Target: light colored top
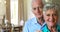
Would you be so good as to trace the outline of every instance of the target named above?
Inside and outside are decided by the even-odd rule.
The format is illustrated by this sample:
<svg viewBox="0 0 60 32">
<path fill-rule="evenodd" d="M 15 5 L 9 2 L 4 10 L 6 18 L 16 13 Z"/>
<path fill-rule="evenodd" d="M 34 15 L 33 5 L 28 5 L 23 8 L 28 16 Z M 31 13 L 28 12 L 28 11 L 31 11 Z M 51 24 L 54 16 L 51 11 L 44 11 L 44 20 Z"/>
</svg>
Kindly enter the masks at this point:
<svg viewBox="0 0 60 32">
<path fill-rule="evenodd" d="M 42 32 L 50 32 L 50 30 L 48 28 L 46 24 L 42 30 Z M 56 25 L 56 32 L 60 32 L 60 26 L 58 25 Z"/>
<path fill-rule="evenodd" d="M 37 30 L 42 30 L 42 29 L 45 25 L 47 23 L 45 23 L 41 26 L 37 21 L 36 17 L 35 17 L 31 19 L 26 22 L 23 28 L 23 32 L 35 32 Z"/>
</svg>

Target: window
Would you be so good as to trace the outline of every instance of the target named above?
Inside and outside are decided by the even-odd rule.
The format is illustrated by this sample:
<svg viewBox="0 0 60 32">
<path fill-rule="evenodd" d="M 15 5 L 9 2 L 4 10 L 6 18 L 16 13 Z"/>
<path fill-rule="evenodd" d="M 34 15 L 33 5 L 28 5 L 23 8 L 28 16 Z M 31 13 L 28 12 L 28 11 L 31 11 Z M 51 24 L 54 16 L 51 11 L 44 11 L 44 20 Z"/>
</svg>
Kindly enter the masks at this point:
<svg viewBox="0 0 60 32">
<path fill-rule="evenodd" d="M 10 4 L 11 16 L 11 23 L 15 25 L 18 25 L 18 0 L 10 0 Z"/>
</svg>

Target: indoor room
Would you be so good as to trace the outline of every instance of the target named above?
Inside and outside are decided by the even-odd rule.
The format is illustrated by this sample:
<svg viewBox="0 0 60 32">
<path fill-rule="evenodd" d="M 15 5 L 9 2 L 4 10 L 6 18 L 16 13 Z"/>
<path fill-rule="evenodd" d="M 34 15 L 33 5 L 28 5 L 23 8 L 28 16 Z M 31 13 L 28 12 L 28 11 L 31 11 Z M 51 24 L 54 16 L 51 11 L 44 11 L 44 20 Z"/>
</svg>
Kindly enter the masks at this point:
<svg viewBox="0 0 60 32">
<path fill-rule="evenodd" d="M 31 5 L 32 4 L 32 0 L 0 0 L 0 32 L 23 32 L 22 30 L 23 30 L 23 27 L 24 27 L 25 23 L 28 19 L 30 19 L 36 16 L 33 14 L 33 12 L 32 12 L 32 5 Z M 60 7 L 60 0 L 43 0 L 44 4 L 46 4 L 46 3 L 58 3 Z M 60 21 L 60 13 L 59 13 L 59 21 Z M 57 23 L 60 25 L 60 24 L 59 24 L 60 22 Z M 60 12 L 60 11 L 59 11 Z"/>
</svg>

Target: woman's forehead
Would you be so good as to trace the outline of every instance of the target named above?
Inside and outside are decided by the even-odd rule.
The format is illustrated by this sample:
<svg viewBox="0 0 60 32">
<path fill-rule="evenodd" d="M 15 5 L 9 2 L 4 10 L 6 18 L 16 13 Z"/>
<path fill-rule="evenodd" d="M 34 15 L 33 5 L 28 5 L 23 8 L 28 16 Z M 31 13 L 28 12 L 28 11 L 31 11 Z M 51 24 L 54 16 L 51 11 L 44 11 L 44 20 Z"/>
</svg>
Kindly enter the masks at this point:
<svg viewBox="0 0 60 32">
<path fill-rule="evenodd" d="M 52 13 L 57 14 L 56 11 L 57 10 L 51 9 L 46 10 L 48 11 L 43 11 L 43 14 L 51 14 Z"/>
</svg>

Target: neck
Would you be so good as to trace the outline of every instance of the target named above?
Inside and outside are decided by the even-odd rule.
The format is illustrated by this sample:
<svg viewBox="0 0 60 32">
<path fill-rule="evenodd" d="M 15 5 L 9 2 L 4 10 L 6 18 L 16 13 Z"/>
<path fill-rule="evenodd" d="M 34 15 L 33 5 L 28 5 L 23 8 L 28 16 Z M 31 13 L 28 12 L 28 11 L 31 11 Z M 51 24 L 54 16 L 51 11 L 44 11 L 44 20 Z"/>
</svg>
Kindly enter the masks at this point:
<svg viewBox="0 0 60 32">
<path fill-rule="evenodd" d="M 56 26 L 48 26 L 48 29 L 51 31 L 56 31 Z"/>
<path fill-rule="evenodd" d="M 39 24 L 42 25 L 43 25 L 44 22 L 42 18 L 39 18 L 38 21 Z"/>
</svg>

